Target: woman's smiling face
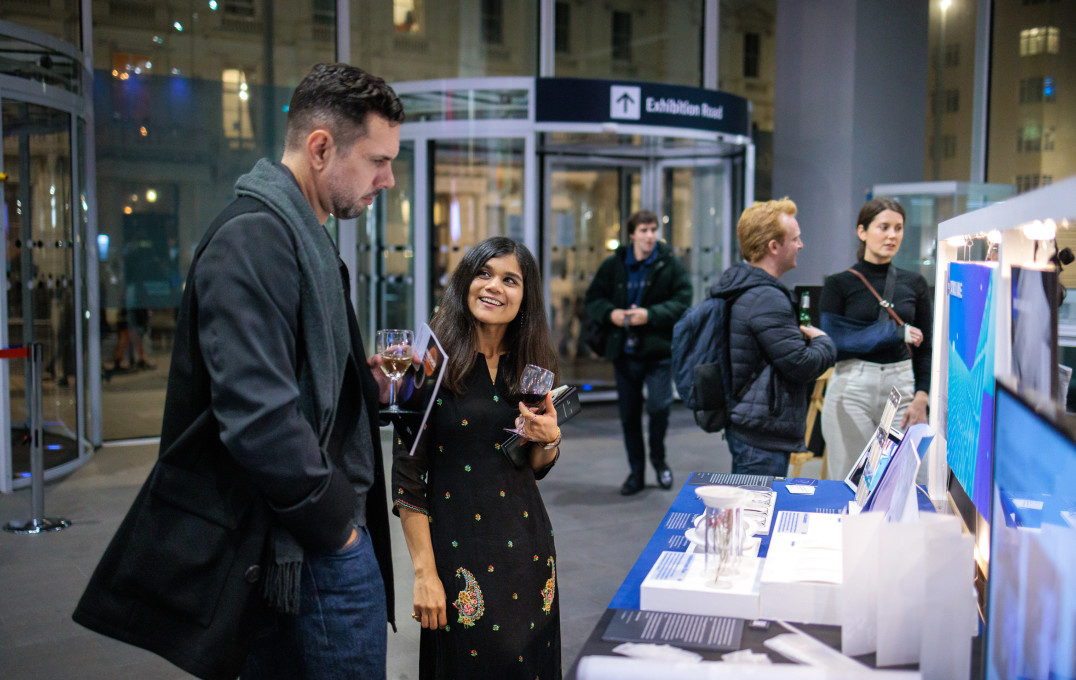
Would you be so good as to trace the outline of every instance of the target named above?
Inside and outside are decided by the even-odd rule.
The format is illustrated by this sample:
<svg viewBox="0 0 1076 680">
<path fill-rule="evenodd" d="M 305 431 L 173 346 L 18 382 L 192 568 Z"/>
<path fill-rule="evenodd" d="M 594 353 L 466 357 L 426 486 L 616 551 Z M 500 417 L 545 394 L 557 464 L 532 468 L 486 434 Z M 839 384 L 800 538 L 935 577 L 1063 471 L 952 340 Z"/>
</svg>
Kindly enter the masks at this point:
<svg viewBox="0 0 1076 680">
<path fill-rule="evenodd" d="M 468 294 L 468 308 L 479 324 L 494 325 L 506 325 L 516 318 L 521 305 L 523 294 L 523 282 L 520 265 L 515 253 L 489 259 L 478 271 L 470 286 Z"/>
</svg>

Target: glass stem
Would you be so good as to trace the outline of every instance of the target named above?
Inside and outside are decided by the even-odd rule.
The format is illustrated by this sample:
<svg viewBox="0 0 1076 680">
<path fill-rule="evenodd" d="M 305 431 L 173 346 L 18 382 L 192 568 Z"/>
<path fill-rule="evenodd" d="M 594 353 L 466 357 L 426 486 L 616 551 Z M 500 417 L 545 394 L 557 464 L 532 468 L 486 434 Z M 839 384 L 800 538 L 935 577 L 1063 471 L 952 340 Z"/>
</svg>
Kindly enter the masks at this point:
<svg viewBox="0 0 1076 680">
<path fill-rule="evenodd" d="M 390 409 L 395 407 L 395 399 L 396 383 L 396 379 L 392 378 L 390 381 L 390 398 L 389 405 Z"/>
</svg>

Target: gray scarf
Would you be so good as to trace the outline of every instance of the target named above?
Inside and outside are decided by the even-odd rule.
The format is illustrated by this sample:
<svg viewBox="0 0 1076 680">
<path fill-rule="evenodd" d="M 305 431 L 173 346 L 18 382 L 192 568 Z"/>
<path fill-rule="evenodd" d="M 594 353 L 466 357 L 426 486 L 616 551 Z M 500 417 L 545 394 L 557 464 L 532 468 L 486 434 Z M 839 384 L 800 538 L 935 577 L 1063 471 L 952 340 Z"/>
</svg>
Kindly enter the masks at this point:
<svg viewBox="0 0 1076 680">
<path fill-rule="evenodd" d="M 298 368 L 299 391 L 298 404 L 301 413 L 317 434 L 320 447 L 330 461 L 327 451 L 352 344 L 347 324 L 340 321 L 347 318 L 346 299 L 339 268 L 339 257 L 336 247 L 292 177 L 267 159 L 261 159 L 251 171 L 235 182 L 237 196 L 250 196 L 266 204 L 287 226 L 293 236 L 300 270 L 300 330 L 304 347 Z M 299 605 L 299 576 L 304 550 L 292 535 L 277 525 L 272 535 L 273 559 L 268 568 L 265 581 L 265 597 L 273 607 L 287 613 L 297 613 Z"/>
</svg>

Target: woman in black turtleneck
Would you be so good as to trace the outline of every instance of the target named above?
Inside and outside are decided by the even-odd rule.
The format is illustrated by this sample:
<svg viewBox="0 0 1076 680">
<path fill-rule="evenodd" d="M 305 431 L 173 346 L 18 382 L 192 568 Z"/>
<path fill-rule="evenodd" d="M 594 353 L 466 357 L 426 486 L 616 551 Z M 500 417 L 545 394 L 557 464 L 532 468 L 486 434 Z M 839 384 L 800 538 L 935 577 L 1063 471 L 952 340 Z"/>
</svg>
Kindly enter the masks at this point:
<svg viewBox="0 0 1076 680">
<path fill-rule="evenodd" d="M 893 199 L 878 196 L 861 207 L 857 224 L 857 234 L 861 243 L 857 261 L 852 268 L 862 274 L 882 297 L 888 299 L 905 326 L 899 329 L 860 277 L 846 270 L 827 277 L 821 295 L 822 329 L 832 336 L 840 354 L 826 392 L 822 415 L 822 430 L 827 446 L 827 474 L 830 479 L 844 479 L 878 425 L 891 388 L 896 386 L 903 398 L 894 421 L 902 430 L 913 424 L 926 422 L 931 360 L 932 306 L 925 279 L 919 274 L 897 268 L 890 263 L 901 245 L 905 214 L 903 208 Z M 860 330 L 848 330 L 856 322 L 871 325 Z M 891 278 L 892 294 L 887 293 L 887 279 Z"/>
</svg>

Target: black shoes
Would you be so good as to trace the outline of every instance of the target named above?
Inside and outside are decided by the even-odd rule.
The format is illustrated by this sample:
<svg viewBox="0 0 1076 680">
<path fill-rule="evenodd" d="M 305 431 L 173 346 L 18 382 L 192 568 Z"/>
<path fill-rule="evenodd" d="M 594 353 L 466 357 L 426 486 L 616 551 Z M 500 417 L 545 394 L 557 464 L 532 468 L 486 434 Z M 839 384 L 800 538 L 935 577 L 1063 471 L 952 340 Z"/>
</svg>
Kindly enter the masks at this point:
<svg viewBox="0 0 1076 680">
<path fill-rule="evenodd" d="M 632 474 L 629 475 L 623 484 L 620 490 L 620 495 L 629 496 L 639 493 L 644 487 L 644 480 Z"/>
<path fill-rule="evenodd" d="M 644 479 L 629 473 L 620 490 L 621 495 L 628 496 L 635 495 L 644 489 L 645 485 Z M 658 485 L 663 489 L 668 490 L 672 488 L 674 483 L 673 473 L 668 466 L 663 464 L 655 469 Z"/>
<path fill-rule="evenodd" d="M 674 481 L 672 471 L 664 464 L 655 469 L 659 486 L 663 489 L 668 490 L 672 488 Z"/>
</svg>

